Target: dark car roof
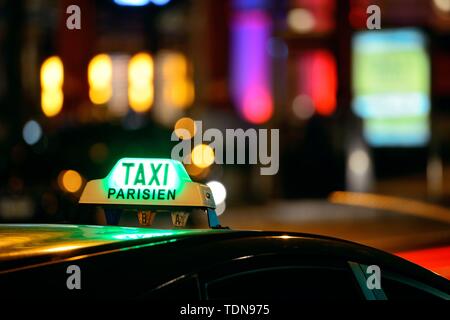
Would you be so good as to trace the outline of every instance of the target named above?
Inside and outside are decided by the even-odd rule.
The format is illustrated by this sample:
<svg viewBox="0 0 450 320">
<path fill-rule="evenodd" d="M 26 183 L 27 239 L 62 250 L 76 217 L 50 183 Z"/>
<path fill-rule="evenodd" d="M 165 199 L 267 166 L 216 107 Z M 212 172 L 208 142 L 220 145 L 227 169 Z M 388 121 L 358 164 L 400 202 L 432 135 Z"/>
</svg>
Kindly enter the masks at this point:
<svg viewBox="0 0 450 320">
<path fill-rule="evenodd" d="M 208 237 L 202 240 L 208 242 L 230 239 L 266 237 L 279 237 L 287 240 L 300 239 L 303 244 L 312 243 L 318 246 L 322 245 L 329 246 L 332 242 L 335 248 L 346 248 L 356 253 L 363 253 L 371 255 L 377 255 L 384 258 L 388 257 L 400 261 L 404 260 L 379 250 L 345 240 L 325 236 L 301 233 L 273 231 L 243 231 L 227 229 L 160 229 L 105 226 L 56 224 L 0 224 L 0 263 L 11 261 L 19 261 L 50 256 L 53 262 L 59 257 L 72 257 L 84 253 L 99 253 L 113 249 L 122 249 L 144 244 L 151 244 L 155 246 L 161 246 L 175 240 L 188 239 L 196 239 L 200 237 Z"/>
<path fill-rule="evenodd" d="M 313 255 L 337 258 L 369 264 L 383 264 L 395 266 L 400 270 L 429 277 L 432 273 L 403 259 L 382 251 L 347 241 L 323 236 L 289 232 L 253 231 L 240 231 L 225 229 L 182 229 L 168 230 L 106 226 L 66 225 L 11 224 L 0 224 L 0 274 L 16 270 L 26 269 L 79 257 L 111 253 L 117 251 L 151 246 L 155 248 L 162 248 L 168 244 L 176 244 L 181 252 L 187 252 L 193 248 L 205 251 L 204 258 L 213 262 L 217 256 L 235 258 L 241 255 L 284 252 L 290 251 L 307 255 Z M 271 242 L 270 239 L 281 239 L 282 241 Z M 233 244 L 224 247 L 223 243 Z M 221 250 L 214 249 L 219 246 Z"/>
<path fill-rule="evenodd" d="M 423 281 L 436 284 L 447 292 L 449 282 L 427 270 L 388 253 L 347 241 L 315 235 L 287 232 L 255 231 L 238 231 L 225 229 L 191 230 L 182 229 L 166 230 L 105 226 L 57 225 L 0 225 L 0 276 L 23 271 L 37 270 L 47 266 L 52 267 L 62 263 L 85 260 L 98 261 L 106 259 L 117 268 L 126 268 L 145 263 L 151 263 L 156 279 L 168 279 L 185 274 L 194 273 L 201 269 L 244 257 L 252 257 L 276 255 L 287 255 L 301 257 L 305 262 L 316 257 L 327 260 L 351 261 L 369 265 L 376 264 L 382 266 L 388 266 L 388 270 Z"/>
</svg>

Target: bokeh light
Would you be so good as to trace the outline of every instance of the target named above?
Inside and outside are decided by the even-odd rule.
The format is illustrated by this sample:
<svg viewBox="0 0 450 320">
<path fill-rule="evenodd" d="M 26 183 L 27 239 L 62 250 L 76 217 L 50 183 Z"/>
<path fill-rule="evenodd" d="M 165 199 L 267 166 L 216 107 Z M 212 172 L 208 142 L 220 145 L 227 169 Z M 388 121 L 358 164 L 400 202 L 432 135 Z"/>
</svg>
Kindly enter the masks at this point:
<svg viewBox="0 0 450 320">
<path fill-rule="evenodd" d="M 201 168 L 206 168 L 210 166 L 214 163 L 215 157 L 214 151 L 209 145 L 201 144 L 196 146 L 195 146 L 193 150 L 192 151 L 192 163 L 198 167 Z"/>
<path fill-rule="evenodd" d="M 42 65 L 40 74 L 41 88 L 41 107 L 43 112 L 47 117 L 51 117 L 55 116 L 60 113 L 63 105 L 64 96 L 63 95 L 62 88 L 64 80 L 64 71 L 63 64 L 60 58 L 56 56 L 52 56 L 44 61 Z"/>
<path fill-rule="evenodd" d="M 153 103 L 154 97 L 154 89 L 153 85 L 154 71 L 154 65 L 152 57 L 146 53 L 138 53 L 131 58 L 129 63 L 128 78 L 129 83 L 128 96 L 130 107 L 136 112 L 144 112 L 150 109 Z"/>
<path fill-rule="evenodd" d="M 226 203 L 225 201 L 221 203 L 217 205 L 216 204 L 216 209 L 215 209 L 217 216 L 219 216 L 223 214 L 226 209 Z"/>
<path fill-rule="evenodd" d="M 271 28 L 271 19 L 267 13 L 261 10 L 242 10 L 233 17 L 231 23 L 231 44 L 232 48 L 231 55 L 231 84 L 230 89 L 232 99 L 243 118 L 248 122 L 254 124 L 262 124 L 268 121 L 271 117 L 273 113 L 273 103 L 271 77 L 271 58 L 267 48 L 271 38 L 272 33 Z"/>
<path fill-rule="evenodd" d="M 204 168 L 200 168 L 193 164 L 186 164 L 185 166 L 186 170 L 190 176 L 195 178 L 196 179 L 203 179 L 205 178 L 209 175 L 210 171 L 210 167 Z"/>
<path fill-rule="evenodd" d="M 89 95 L 90 99 L 94 104 L 98 105 L 102 105 L 107 103 L 110 99 L 112 95 L 112 89 L 110 88 L 105 88 L 101 90 L 96 90 L 91 88 L 89 91 Z"/>
<path fill-rule="evenodd" d="M 185 157 L 183 161 L 185 168 L 189 175 L 197 180 L 201 180 L 204 179 L 209 176 L 211 167 L 201 168 L 195 165 L 192 160 L 192 153 L 188 153 Z"/>
<path fill-rule="evenodd" d="M 245 95 L 243 105 L 242 113 L 245 119 L 249 122 L 255 124 L 262 124 L 270 120 L 273 114 L 273 105 L 272 98 L 269 92 L 263 89 L 251 88 Z"/>
<path fill-rule="evenodd" d="M 99 54 L 94 57 L 90 62 L 88 68 L 88 80 L 90 88 L 89 93 L 90 98 L 93 103 L 99 105 L 107 103 L 111 99 L 112 93 L 112 61 L 110 57 L 106 54 Z"/>
<path fill-rule="evenodd" d="M 300 33 L 306 33 L 314 30 L 316 23 L 314 15 L 309 10 L 301 8 L 297 8 L 289 11 L 287 19 L 288 26 L 294 31 Z"/>
<path fill-rule="evenodd" d="M 289 48 L 287 44 L 283 39 L 277 38 L 270 38 L 267 44 L 267 50 L 270 56 L 274 58 L 283 59 L 287 58 L 289 54 Z"/>
<path fill-rule="evenodd" d="M 45 60 L 41 68 L 41 83 L 42 87 L 46 89 L 59 88 L 63 85 L 64 78 L 63 69 L 63 64 L 60 58 L 56 56 L 52 56 Z"/>
<path fill-rule="evenodd" d="M 338 83 L 336 62 L 332 53 L 327 50 L 314 50 L 310 51 L 306 51 L 298 56 L 297 61 L 297 70 L 298 74 L 297 85 L 297 90 L 298 94 L 303 94 L 310 98 L 314 108 L 314 112 L 322 116 L 330 116 L 335 112 L 337 104 L 337 91 Z"/>
<path fill-rule="evenodd" d="M 224 202 L 227 194 L 225 186 L 221 183 L 217 181 L 211 181 L 206 184 L 210 187 L 210 188 L 214 198 L 216 205 L 218 205 Z"/>
<path fill-rule="evenodd" d="M 196 125 L 194 120 L 190 118 L 186 117 L 185 117 L 178 120 L 175 125 L 175 129 L 174 131 L 178 138 L 186 140 L 194 137 L 197 131 Z"/>
<path fill-rule="evenodd" d="M 126 6 L 143 6 L 147 5 L 153 1 L 151 0 L 114 0 L 114 1 L 117 5 Z"/>
<path fill-rule="evenodd" d="M 307 95 L 299 94 L 294 100 L 292 104 L 292 108 L 294 115 L 298 118 L 302 120 L 306 120 L 311 118 L 314 115 L 315 111 L 314 104 L 311 98 Z"/>
<path fill-rule="evenodd" d="M 60 113 L 62 109 L 63 103 L 64 98 L 62 90 L 46 90 L 41 92 L 41 101 L 42 109 L 44 113 L 47 117 L 51 117 L 55 116 Z"/>
<path fill-rule="evenodd" d="M 449 13 L 450 11 L 450 0 L 433 0 L 433 2 L 436 8 L 441 11 L 447 13 Z"/>
<path fill-rule="evenodd" d="M 129 83 L 128 76 L 128 69 L 130 58 L 129 54 L 123 53 L 115 53 L 111 55 L 112 66 L 113 70 L 111 83 L 112 89 L 112 95 L 110 100 L 108 103 L 108 113 L 117 117 L 125 117 L 129 111 L 128 92 L 128 87 Z"/>
<path fill-rule="evenodd" d="M 352 172 L 357 175 L 362 175 L 366 174 L 369 168 L 370 164 L 370 160 L 369 156 L 366 151 L 359 149 L 357 149 L 351 153 L 349 157 L 349 167 Z"/>
<path fill-rule="evenodd" d="M 61 189 L 67 192 L 72 193 L 76 193 L 80 190 L 82 186 L 83 180 L 81 176 L 77 171 L 73 170 L 65 170 L 60 173 L 58 177 L 58 183 Z"/>
<path fill-rule="evenodd" d="M 41 139 L 42 135 L 42 131 L 41 127 L 38 122 L 34 121 L 35 120 L 30 120 L 24 125 L 23 130 L 22 132 L 24 141 L 29 145 L 33 145 L 35 144 Z"/>
<path fill-rule="evenodd" d="M 172 0 L 151 0 L 152 3 L 158 6 L 162 6 L 167 4 Z"/>
</svg>

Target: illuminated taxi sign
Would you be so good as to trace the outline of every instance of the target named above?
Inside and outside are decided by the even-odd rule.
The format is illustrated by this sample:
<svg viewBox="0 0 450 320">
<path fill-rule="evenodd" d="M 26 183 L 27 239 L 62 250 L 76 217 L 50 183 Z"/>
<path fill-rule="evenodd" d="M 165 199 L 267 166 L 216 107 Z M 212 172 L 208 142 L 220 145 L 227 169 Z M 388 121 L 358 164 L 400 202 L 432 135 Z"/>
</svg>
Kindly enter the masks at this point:
<svg viewBox="0 0 450 320">
<path fill-rule="evenodd" d="M 215 205 L 210 188 L 205 185 L 193 182 L 190 178 L 182 164 L 178 161 L 167 159 L 124 158 L 118 161 L 106 178 L 102 179 L 89 181 L 86 186 L 82 194 L 79 202 L 83 204 L 125 205 L 144 206 L 173 206 L 196 207 L 210 208 L 214 209 Z"/>
</svg>

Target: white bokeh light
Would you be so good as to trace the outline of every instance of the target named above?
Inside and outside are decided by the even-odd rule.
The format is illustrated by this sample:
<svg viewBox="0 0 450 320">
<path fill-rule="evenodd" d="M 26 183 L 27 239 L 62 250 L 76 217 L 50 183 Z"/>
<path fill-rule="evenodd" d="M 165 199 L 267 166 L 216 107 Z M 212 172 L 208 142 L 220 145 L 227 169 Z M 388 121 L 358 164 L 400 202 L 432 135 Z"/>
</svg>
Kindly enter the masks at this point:
<svg viewBox="0 0 450 320">
<path fill-rule="evenodd" d="M 225 201 L 223 202 L 218 205 L 217 206 L 215 211 L 216 211 L 217 216 L 219 216 L 223 214 L 226 208 L 226 203 Z"/>
<path fill-rule="evenodd" d="M 366 174 L 369 169 L 370 165 L 370 159 L 366 151 L 365 150 L 357 149 L 350 154 L 349 161 L 349 167 L 352 172 L 358 175 L 362 175 Z"/>
<path fill-rule="evenodd" d="M 311 11 L 301 8 L 296 8 L 289 11 L 287 19 L 288 26 L 294 31 L 300 33 L 306 33 L 312 31 L 316 25 L 316 21 L 314 16 Z"/>
<path fill-rule="evenodd" d="M 221 183 L 217 181 L 210 181 L 212 182 L 208 182 L 207 184 L 210 188 L 213 194 L 214 199 L 217 206 L 225 201 L 227 192 L 225 186 Z"/>
<path fill-rule="evenodd" d="M 450 12 L 450 0 L 433 0 L 434 4 L 435 5 L 437 9 L 446 13 Z"/>
</svg>

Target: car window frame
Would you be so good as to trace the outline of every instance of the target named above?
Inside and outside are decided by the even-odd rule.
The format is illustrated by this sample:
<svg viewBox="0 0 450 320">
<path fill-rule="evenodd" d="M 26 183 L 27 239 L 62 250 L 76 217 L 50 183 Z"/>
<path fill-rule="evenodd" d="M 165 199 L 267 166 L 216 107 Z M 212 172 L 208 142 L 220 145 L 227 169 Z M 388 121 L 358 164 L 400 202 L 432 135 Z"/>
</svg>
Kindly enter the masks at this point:
<svg viewBox="0 0 450 320">
<path fill-rule="evenodd" d="M 440 290 L 422 282 L 400 274 L 392 272 L 388 270 L 389 271 L 382 271 L 381 278 L 381 283 L 383 278 L 398 282 L 403 285 L 411 287 L 429 294 L 435 297 L 446 300 L 450 300 L 450 295 Z M 368 265 L 349 261 L 349 264 L 354 272 L 360 286 L 366 296 L 368 300 L 394 300 L 393 298 L 389 299 L 383 288 L 381 284 L 381 289 L 374 289 L 372 290 L 367 287 L 367 282 L 368 276 L 364 270 L 367 270 Z"/>
</svg>

